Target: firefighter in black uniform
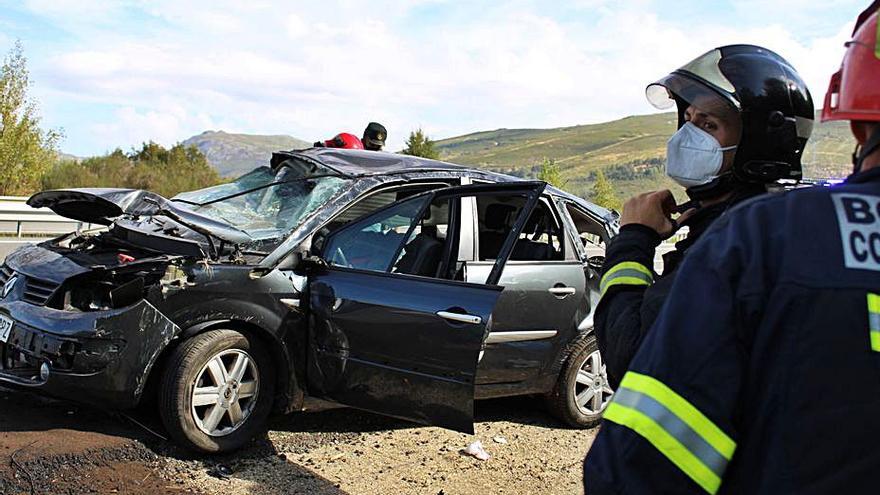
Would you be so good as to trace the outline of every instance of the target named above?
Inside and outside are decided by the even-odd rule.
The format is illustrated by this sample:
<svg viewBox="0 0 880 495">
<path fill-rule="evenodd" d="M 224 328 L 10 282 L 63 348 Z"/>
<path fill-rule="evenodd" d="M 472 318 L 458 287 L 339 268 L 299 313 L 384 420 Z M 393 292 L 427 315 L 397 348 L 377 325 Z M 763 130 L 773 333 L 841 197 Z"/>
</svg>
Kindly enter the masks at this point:
<svg viewBox="0 0 880 495">
<path fill-rule="evenodd" d="M 783 494 L 877 493 L 880 464 L 880 179 L 880 37 L 877 25 L 879 1 L 861 16 L 840 72 L 833 77 L 822 118 L 848 119 L 861 148 L 854 158 L 855 171 L 842 186 L 809 188 L 768 195 L 743 203 L 717 221 L 688 254 L 677 274 L 670 297 L 622 380 L 584 466 L 586 491 L 589 495 L 676 493 Z"/>
<path fill-rule="evenodd" d="M 649 86 L 646 91 L 649 101 L 658 108 L 677 106 L 679 130 L 667 141 L 667 175 L 685 188 L 692 206 L 674 221 L 671 217 L 676 207 L 672 194 L 668 190 L 649 193 L 630 199 L 624 206 L 619 233 L 608 246 L 600 287 L 602 296 L 596 310 L 595 327 L 599 348 L 606 363 L 609 383 L 616 387 L 670 292 L 675 273 L 686 252 L 713 222 L 736 203 L 766 192 L 766 184 L 782 179 L 797 180 L 801 178 L 801 154 L 810 135 L 814 116 L 812 99 L 802 79 L 789 63 L 771 51 L 752 45 L 735 45 L 714 49 Z M 689 228 L 687 237 L 675 244 L 675 250 L 665 254 L 662 277 L 653 272 L 655 248 L 677 230 L 678 223 Z"/>
</svg>

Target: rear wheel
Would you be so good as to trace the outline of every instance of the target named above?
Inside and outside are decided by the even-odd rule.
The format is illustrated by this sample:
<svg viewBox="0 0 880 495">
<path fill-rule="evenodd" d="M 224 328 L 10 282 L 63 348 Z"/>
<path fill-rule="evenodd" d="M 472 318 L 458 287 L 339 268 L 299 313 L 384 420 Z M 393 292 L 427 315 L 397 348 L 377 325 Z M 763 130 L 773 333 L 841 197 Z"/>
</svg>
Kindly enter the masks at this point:
<svg viewBox="0 0 880 495">
<path fill-rule="evenodd" d="M 211 453 L 231 451 L 238 448 L 263 431 L 272 403 L 274 381 L 269 373 L 271 363 L 267 353 L 258 341 L 231 330 L 214 330 L 193 337 L 176 348 L 167 363 L 161 386 L 159 403 L 161 419 L 174 439 L 188 448 Z"/>
<path fill-rule="evenodd" d="M 547 397 L 548 406 L 552 413 L 567 424 L 581 428 L 589 428 L 597 425 L 613 394 L 607 378 L 606 368 L 594 336 L 591 335 L 576 343 L 560 374 L 556 385 Z"/>
</svg>

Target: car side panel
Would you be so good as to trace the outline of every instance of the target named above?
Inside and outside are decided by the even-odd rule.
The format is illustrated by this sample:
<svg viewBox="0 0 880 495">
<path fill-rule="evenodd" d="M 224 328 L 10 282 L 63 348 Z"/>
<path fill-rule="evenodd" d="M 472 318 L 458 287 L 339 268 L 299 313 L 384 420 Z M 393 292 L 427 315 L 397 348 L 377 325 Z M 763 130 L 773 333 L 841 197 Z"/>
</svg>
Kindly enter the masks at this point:
<svg viewBox="0 0 880 495">
<path fill-rule="evenodd" d="M 484 353 L 478 369 L 477 381 L 478 385 L 519 382 L 537 378 L 544 373 L 553 371 L 556 356 L 560 354 L 577 333 L 579 324 L 590 311 L 590 302 L 585 291 L 586 282 L 581 263 L 577 261 L 543 262 L 511 261 L 506 265 L 499 283 L 504 289 L 493 315 L 493 326 L 485 344 Z M 468 262 L 466 278 L 471 281 L 478 281 L 485 277 L 491 267 L 490 262 Z M 571 295 L 555 295 L 549 291 L 554 288 L 569 288 L 575 290 Z"/>
</svg>

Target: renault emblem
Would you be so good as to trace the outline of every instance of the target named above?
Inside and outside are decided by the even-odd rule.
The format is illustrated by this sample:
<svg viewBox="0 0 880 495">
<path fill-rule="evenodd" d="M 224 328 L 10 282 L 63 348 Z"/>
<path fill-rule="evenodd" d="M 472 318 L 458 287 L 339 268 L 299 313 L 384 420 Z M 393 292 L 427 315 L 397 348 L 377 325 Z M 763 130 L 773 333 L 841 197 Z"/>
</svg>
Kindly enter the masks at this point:
<svg viewBox="0 0 880 495">
<path fill-rule="evenodd" d="M 2 298 L 6 298 L 13 289 L 18 280 L 18 275 L 13 275 L 7 280 L 3 286 L 2 293 Z"/>
</svg>

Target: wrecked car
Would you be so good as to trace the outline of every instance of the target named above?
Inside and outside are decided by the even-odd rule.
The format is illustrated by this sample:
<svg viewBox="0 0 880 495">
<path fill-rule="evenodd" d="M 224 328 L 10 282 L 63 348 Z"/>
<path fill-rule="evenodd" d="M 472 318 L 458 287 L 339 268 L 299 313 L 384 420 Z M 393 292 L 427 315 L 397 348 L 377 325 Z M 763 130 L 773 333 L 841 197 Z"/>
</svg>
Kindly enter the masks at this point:
<svg viewBox="0 0 880 495">
<path fill-rule="evenodd" d="M 275 153 L 270 163 L 226 184 L 167 198 L 142 190 L 84 189 L 44 191 L 29 198 L 28 205 L 48 208 L 65 217 L 107 227 L 96 231 L 74 232 L 40 244 L 23 246 L 6 258 L 0 272 L 0 383 L 109 408 L 129 408 L 155 398 L 163 424 L 179 444 L 208 453 L 234 450 L 264 430 L 269 413 L 307 410 L 312 398 L 472 434 L 475 399 L 528 394 L 544 396 L 551 410 L 568 424 L 584 428 L 596 424 L 612 393 L 591 328 L 604 245 L 616 231 L 616 214 L 542 183 L 415 157 L 353 150 L 314 149 Z"/>
</svg>

